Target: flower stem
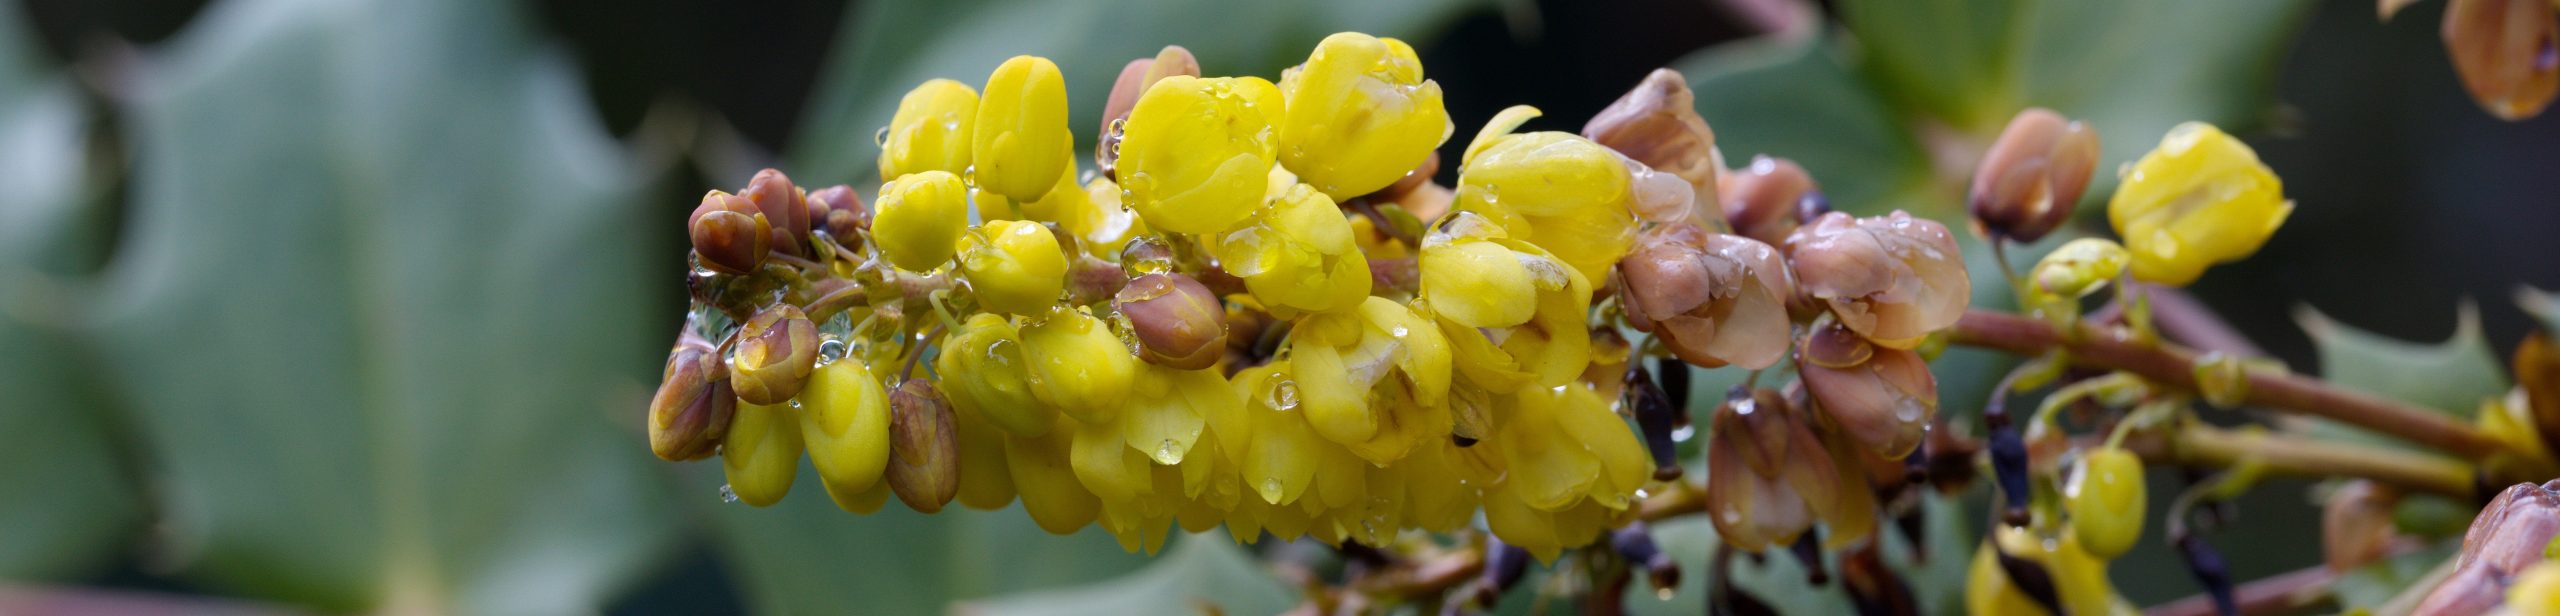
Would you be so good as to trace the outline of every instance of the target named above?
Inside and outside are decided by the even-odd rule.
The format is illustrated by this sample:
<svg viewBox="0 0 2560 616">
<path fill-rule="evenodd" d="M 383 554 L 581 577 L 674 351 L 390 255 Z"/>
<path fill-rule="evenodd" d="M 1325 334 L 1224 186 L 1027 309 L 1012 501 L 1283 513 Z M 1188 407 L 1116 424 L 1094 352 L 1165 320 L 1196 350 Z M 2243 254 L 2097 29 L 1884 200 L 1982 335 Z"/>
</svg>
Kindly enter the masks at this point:
<svg viewBox="0 0 2560 616">
<path fill-rule="evenodd" d="M 2254 434 L 2189 422 L 2162 446 L 2148 452 L 2169 463 L 2216 467 L 2232 467 L 2248 459 L 2263 464 L 2264 472 L 2307 477 L 2345 476 L 2366 478 L 2403 488 L 2467 499 L 2474 493 L 2474 466 L 2459 460 L 2415 452 L 2277 434 Z"/>
<path fill-rule="evenodd" d="M 2057 347 L 2064 349 L 2075 364 L 2130 372 L 2162 385 L 2194 391 L 2197 387 L 2194 351 L 2172 344 L 2138 342 L 2116 332 L 2083 324 L 2068 337 L 2043 321 L 2010 314 L 1976 309 L 1967 311 L 1952 331 L 1952 343 L 2008 352 L 2024 356 L 2039 356 Z M 2427 409 L 2339 388 L 2314 378 L 2283 373 L 2255 372 L 2249 374 L 2245 404 L 2315 415 L 2344 422 L 2469 458 L 2483 459 L 2504 449 L 2498 441 L 2465 423 Z"/>
</svg>

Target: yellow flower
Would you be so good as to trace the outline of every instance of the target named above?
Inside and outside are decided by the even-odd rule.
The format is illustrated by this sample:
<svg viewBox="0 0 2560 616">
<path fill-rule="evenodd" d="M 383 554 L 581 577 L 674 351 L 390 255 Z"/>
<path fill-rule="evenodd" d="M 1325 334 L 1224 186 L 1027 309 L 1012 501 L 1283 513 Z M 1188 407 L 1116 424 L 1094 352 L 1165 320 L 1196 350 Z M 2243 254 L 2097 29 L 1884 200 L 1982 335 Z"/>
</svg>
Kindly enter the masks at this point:
<svg viewBox="0 0 2560 616">
<path fill-rule="evenodd" d="M 1318 314 L 1307 317 L 1292 330 L 1288 355 L 1303 413 L 1318 435 L 1350 449 L 1373 464 L 1388 464 L 1404 457 L 1416 441 L 1447 435 L 1450 425 L 1445 411 L 1452 357 L 1447 341 L 1433 324 L 1391 300 L 1370 296 L 1354 311 Z"/>
<path fill-rule="evenodd" d="M 899 268 L 914 271 L 930 271 L 949 261 L 956 251 L 956 242 L 968 224 L 969 190 L 957 175 L 941 171 L 923 171 L 890 181 L 882 187 L 873 225 L 874 236 L 883 256 Z"/>
<path fill-rule="evenodd" d="M 920 171 L 937 170 L 958 174 L 967 172 L 971 159 L 971 132 L 979 103 L 977 92 L 966 85 L 947 79 L 935 79 L 924 82 L 903 96 L 886 132 L 878 164 L 881 178 L 886 181 Z"/>
<path fill-rule="evenodd" d="M 1590 361 L 1590 338 L 1585 322 L 1592 295 L 1590 279 L 1539 247 L 1509 239 L 1500 227 L 1469 211 L 1450 216 L 1424 240 L 1422 294 L 1453 349 L 1455 369 L 1465 383 L 1482 391 L 1501 395 L 1531 384 L 1551 387 L 1563 384 L 1584 372 Z"/>
<path fill-rule="evenodd" d="M 988 79 L 973 123 L 971 157 L 975 183 L 1016 203 L 1037 201 L 1051 191 L 1060 173 L 1073 166 L 1073 136 L 1068 126 L 1068 102 L 1064 80 L 1057 66 L 1045 57 L 1015 56 L 998 67 Z"/>
<path fill-rule="evenodd" d="M 1196 235 L 1226 230 L 1246 218 L 1260 205 L 1278 144 L 1272 125 L 1283 117 L 1283 102 L 1278 88 L 1258 77 L 1202 78 L 1178 75 L 1165 78 L 1147 89 L 1127 119 L 1116 170 L 1128 204 L 1153 228 Z"/>
<path fill-rule="evenodd" d="M 960 239 L 961 269 L 983 307 L 999 313 L 1020 315 L 1043 312 L 1058 302 L 1068 265 L 1057 240 L 1043 224 L 1027 221 L 996 220 L 988 222 Z"/>
<path fill-rule="evenodd" d="M 785 496 L 794 480 L 803 448 L 799 422 L 791 409 L 784 405 L 761 405 L 741 403 L 737 405 L 734 417 L 721 444 L 721 459 L 731 492 L 741 502 L 758 507 L 771 506 Z"/>
<path fill-rule="evenodd" d="M 956 330 L 946 335 L 935 360 L 935 369 L 946 386 L 945 393 L 961 414 L 980 416 L 1008 434 L 1035 437 L 1045 434 L 1055 422 L 1057 412 L 1034 397 L 1020 332 L 1011 322 L 998 315 L 983 313 L 973 315 Z"/>
<path fill-rule="evenodd" d="M 1534 107 L 1516 106 L 1496 116 L 1471 143 L 1463 160 L 1455 201 L 1457 210 L 1478 212 L 1510 229 L 1511 234 L 1548 250 L 1592 280 L 1604 280 L 1606 270 L 1633 247 L 1638 221 L 1632 209 L 1631 162 L 1612 150 L 1577 135 L 1560 132 L 1510 133 L 1520 124 L 1540 114 Z"/>
<path fill-rule="evenodd" d="M 2111 559 L 2121 555 L 2131 548 L 2141 536 L 2144 524 L 2146 495 L 2141 460 L 2125 449 L 2109 447 L 2086 452 L 2071 473 L 2064 488 L 2065 504 L 2071 518 L 2070 524 L 2081 546 L 2096 558 Z"/>
<path fill-rule="evenodd" d="M 2210 265 L 2244 258 L 2255 252 L 2284 222 L 2294 205 L 2283 197 L 2280 181 L 2247 145 L 2207 123 L 2191 122 L 2174 127 L 2155 149 L 2133 164 L 2108 206 L 2109 219 L 2130 252 L 2133 276 L 2144 281 L 2176 286 L 2192 283 Z"/>
<path fill-rule="evenodd" d="M 1350 224 L 1333 201 L 1305 184 L 1297 184 L 1254 214 L 1244 225 L 1217 237 L 1215 252 L 1226 272 L 1244 279 L 1248 291 L 1268 308 L 1313 312 L 1347 310 L 1358 305 L 1368 295 L 1372 285 L 1368 265 L 1352 237 Z"/>
<path fill-rule="evenodd" d="M 800 404 L 800 432 L 812 462 L 827 492 L 842 506 L 857 513 L 869 513 L 850 504 L 869 500 L 867 492 L 878 488 L 885 497 L 887 488 L 881 481 L 887 465 L 890 448 L 889 426 L 891 411 L 885 388 L 860 361 L 838 360 L 816 369 L 797 400 Z"/>
<path fill-rule="evenodd" d="M 1279 126 L 1280 162 L 1336 201 L 1364 195 L 1389 186 L 1425 160 L 1452 130 L 1438 84 L 1423 77 L 1423 68 L 1412 48 L 1399 40 L 1346 32 L 1324 38 L 1304 64 L 1285 73 L 1279 85 L 1292 112 Z"/>
<path fill-rule="evenodd" d="M 1086 423 L 1105 422 L 1116 416 L 1129 395 L 1139 361 L 1102 320 L 1077 309 L 1061 306 L 1053 308 L 1044 318 L 1021 328 L 1021 340 L 1028 366 L 1030 391 L 1042 402 Z"/>
</svg>

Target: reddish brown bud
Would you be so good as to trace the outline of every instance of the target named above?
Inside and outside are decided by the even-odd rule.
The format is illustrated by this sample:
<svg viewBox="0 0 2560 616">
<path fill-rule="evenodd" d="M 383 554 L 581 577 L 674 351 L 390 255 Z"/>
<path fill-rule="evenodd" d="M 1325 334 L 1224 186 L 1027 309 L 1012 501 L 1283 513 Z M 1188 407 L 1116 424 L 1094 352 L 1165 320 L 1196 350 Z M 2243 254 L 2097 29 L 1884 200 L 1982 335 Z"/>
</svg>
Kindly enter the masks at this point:
<svg viewBox="0 0 2560 616">
<path fill-rule="evenodd" d="M 1710 369 L 1731 363 L 1754 369 L 1766 368 L 1784 357 L 1792 332 L 1786 302 L 1795 295 L 1794 284 L 1778 252 L 1768 245 L 1740 236 L 1704 232 L 1691 224 L 1681 223 L 1659 227 L 1642 238 L 1636 249 L 1620 262 L 1622 303 L 1631 324 L 1639 330 L 1657 334 L 1682 360 Z"/>
<path fill-rule="evenodd" d="M 1147 87 L 1166 77 L 1180 75 L 1198 77 L 1201 72 L 1196 58 L 1185 48 L 1177 45 L 1164 47 L 1154 58 L 1142 58 L 1130 61 L 1117 76 L 1105 104 L 1100 135 L 1096 145 L 1095 158 L 1099 171 L 1106 176 L 1113 175 L 1123 132 L 1118 125 L 1125 120 Z"/>
<path fill-rule="evenodd" d="M 1799 289 L 1808 297 L 1822 301 L 1841 323 L 1879 345 L 1904 349 L 1915 347 L 1927 334 L 1954 325 L 1970 304 L 1971 285 L 1960 250 L 1943 225 L 1898 210 L 1886 216 L 1855 218 L 1837 212 L 1825 215 L 1793 233 L 1784 246 Z"/>
<path fill-rule="evenodd" d="M 772 250 L 792 255 L 805 257 L 810 255 L 806 236 L 810 228 L 810 217 L 805 194 L 780 171 L 768 168 L 758 172 L 740 194 L 762 212 L 772 228 Z"/>
<path fill-rule="evenodd" d="M 2530 567 L 2546 561 L 2546 550 L 2556 535 L 2560 535 L 2560 491 L 2560 479 L 2541 485 L 2528 483 L 2511 486 L 2482 509 L 2465 536 L 2454 574 L 2427 595 L 2412 614 L 2483 614 L 2504 601 L 2508 583 Z"/>
<path fill-rule="evenodd" d="M 782 404 L 799 393 L 814 368 L 820 342 L 814 325 L 799 308 L 786 304 L 779 304 L 757 313 L 743 325 L 729 365 L 739 398 L 745 402 L 764 405 Z"/>
<path fill-rule="evenodd" d="M 672 351 L 662 373 L 662 381 L 649 406 L 648 428 L 652 451 L 661 458 L 673 461 L 700 459 L 712 455 L 726 434 L 737 401 L 713 347 L 701 338 L 686 334 Z"/>
<path fill-rule="evenodd" d="M 2323 508 L 2322 531 L 2325 562 L 2331 571 L 2345 572 L 2379 560 L 2386 555 L 2390 543 L 2395 536 L 2393 515 L 2400 498 L 2398 491 L 2369 480 L 2354 480 L 2343 484 L 2329 494 Z"/>
<path fill-rule="evenodd" d="M 2560 50 L 2555 50 L 2555 31 L 2559 29 L 2552 3 L 2547 0 L 2450 0 L 2442 24 L 2442 37 L 2455 67 L 2471 97 L 2494 116 L 2515 122 L 2538 115 L 2560 91 Z"/>
<path fill-rule="evenodd" d="M 1807 336 L 1799 350 L 1800 379 L 1820 409 L 1838 428 L 1877 455 L 1896 460 L 1918 447 L 1937 408 L 1936 381 L 1916 352 L 1873 345 L 1845 328 L 1836 325 L 1819 329 Z"/>
<path fill-rule="evenodd" d="M 1142 358 L 1152 363 L 1180 369 L 1200 369 L 1212 366 L 1226 351 L 1225 311 L 1219 298 L 1204 286 L 1187 276 L 1174 273 L 1149 273 L 1130 280 L 1115 297 L 1114 304 L 1127 318 L 1140 344 Z"/>
<path fill-rule="evenodd" d="M 700 265 L 718 272 L 736 275 L 751 273 L 762 264 L 770 251 L 771 231 L 768 219 L 745 199 L 719 191 L 713 191 L 706 195 L 688 219 L 688 233 Z"/>
<path fill-rule="evenodd" d="M 2069 219 L 2098 162 L 2100 151 L 2095 130 L 2043 108 L 2027 108 L 2012 119 L 1988 152 L 1973 176 L 1968 210 L 1989 236 L 2023 242 L 2035 242 Z"/>
<path fill-rule="evenodd" d="M 850 248 L 859 248 L 861 244 L 861 232 L 868 229 L 873 215 L 854 188 L 837 184 L 809 194 L 807 201 L 815 229 L 825 232 L 838 243 Z"/>
<path fill-rule="evenodd" d="M 890 457 L 884 474 L 892 492 L 911 509 L 924 513 L 936 513 L 956 496 L 959 487 L 960 463 L 955 417 L 948 403 L 930 383 L 921 378 L 908 380 L 891 394 Z"/>
<path fill-rule="evenodd" d="M 1818 196 L 1815 183 L 1806 171 L 1791 160 L 1756 155 L 1749 166 L 1723 175 L 1720 190 L 1723 214 L 1735 233 L 1771 245 L 1781 245 L 1804 220 L 1799 217 L 1801 201 Z"/>
<path fill-rule="evenodd" d="M 1792 545 L 1818 517 L 1828 520 L 1842 511 L 1844 493 L 1860 486 L 1843 486 L 1835 460 L 1809 427 L 1804 416 L 1790 408 L 1774 391 L 1736 392 L 1714 414 L 1711 441 L 1707 444 L 1708 474 L 1705 498 L 1708 517 L 1727 543 L 1738 549 L 1758 553 L 1770 547 Z"/>
<path fill-rule="evenodd" d="M 1696 111 L 1693 95 L 1680 72 L 1657 68 L 1635 87 L 1591 118 L 1581 134 L 1653 169 L 1685 180 L 1693 190 L 1696 203 L 1717 204 L 1718 170 L 1714 154 L 1714 133 Z M 1706 217 L 1718 216 L 1721 212 L 1699 212 Z M 1702 226 L 1711 224 L 1706 220 L 1697 220 Z"/>
</svg>

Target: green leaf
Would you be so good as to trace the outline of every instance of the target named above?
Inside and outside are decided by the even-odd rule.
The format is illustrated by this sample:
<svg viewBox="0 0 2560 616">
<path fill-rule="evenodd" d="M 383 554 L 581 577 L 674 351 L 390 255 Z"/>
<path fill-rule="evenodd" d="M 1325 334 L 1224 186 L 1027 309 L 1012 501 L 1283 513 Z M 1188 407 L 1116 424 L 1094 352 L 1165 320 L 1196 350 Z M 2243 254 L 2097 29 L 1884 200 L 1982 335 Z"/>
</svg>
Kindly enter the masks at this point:
<svg viewBox="0 0 2560 616">
<path fill-rule="evenodd" d="M 2307 305 L 2296 309 L 2295 319 L 2313 340 L 2324 380 L 2348 388 L 2433 409 L 2467 422 L 2474 417 L 2480 401 L 2503 394 L 2510 385 L 2504 370 L 2482 334 L 2476 307 L 2466 301 L 2458 311 L 2455 332 L 2444 342 L 2430 344 L 2396 340 L 2341 324 Z M 2373 442 L 2398 444 L 2402 441 L 2328 420 L 2304 418 L 2315 432 Z"/>
<path fill-rule="evenodd" d="M 988 616 L 1030 616 L 1100 614 L 1181 616 L 1204 613 L 1245 614 L 1279 614 L 1298 604 L 1298 594 L 1271 574 L 1262 563 L 1220 531 L 1178 538 L 1164 554 L 1141 570 L 1110 581 L 1067 589 L 1023 593 L 971 604 L 963 611 Z"/>
<path fill-rule="evenodd" d="M 42 65 L 32 32 L 21 24 L 19 11 L 0 9 L 0 161 L 0 220 L 0 401 L 0 434 L 29 435 L 0 450 L 0 529 L 13 529 L 0 544 L 0 579 L 27 580 L 77 577 L 105 563 L 139 519 L 137 497 L 124 464 L 112 451 L 105 406 L 97 394 L 95 371 L 63 326 L 87 305 L 78 289 L 92 265 L 81 262 L 86 240 L 102 225 L 85 190 L 88 150 L 83 131 L 89 119 L 69 81 Z"/>
<path fill-rule="evenodd" d="M 166 516 L 161 558 L 221 587 L 335 610 L 496 613 L 593 611 L 671 544 L 676 526 L 634 424 L 652 386 L 654 352 L 669 338 L 644 309 L 666 278 L 645 268 L 637 173 L 591 115 L 568 64 L 537 50 L 518 6 L 494 0 L 440 2 L 241 0 L 214 5 L 151 63 L 129 112 L 136 167 L 131 218 L 96 332 L 152 461 Z"/>
<path fill-rule="evenodd" d="M 818 484 L 812 468 L 803 463 L 791 494 L 775 506 L 759 508 L 721 502 L 716 495 L 722 480 L 719 465 L 697 463 L 686 469 L 693 482 L 688 501 L 705 507 L 720 544 L 752 606 L 762 613 L 795 614 L 875 613 L 914 614 L 941 613 L 954 601 L 1033 589 L 1100 582 L 1146 565 L 1146 556 L 1124 552 L 1110 536 L 1093 527 L 1063 538 L 1040 531 L 1017 505 L 994 511 L 974 511 L 955 504 L 934 515 L 918 514 L 893 501 L 875 514 L 858 516 L 838 509 Z"/>
<path fill-rule="evenodd" d="M 2332 583 L 2331 590 L 2342 613 L 2380 608 L 2414 589 L 2431 588 L 2439 565 L 2450 565 L 2460 545 L 2460 541 L 2446 541 L 2384 559 L 2344 573 Z"/>
<path fill-rule="evenodd" d="M 833 50 L 792 147 L 793 176 L 855 179 L 876 175 L 876 132 L 888 122 L 900 97 L 913 86 L 933 78 L 949 78 L 977 87 L 1003 59 L 1025 53 L 1055 60 L 1066 78 L 1080 161 L 1090 152 L 1100 126 L 1101 108 L 1119 71 L 1130 60 L 1152 56 L 1164 45 L 1182 45 L 1195 53 L 1207 74 L 1256 75 L 1277 80 L 1280 69 L 1302 62 L 1317 40 L 1342 30 L 1408 38 L 1427 37 L 1463 11 L 1487 4 L 1484 0 L 1325 0 L 1301 2 L 1217 2 L 1198 0 L 895 0 L 859 3 L 838 34 L 843 43 Z"/>
<path fill-rule="evenodd" d="M 2516 290 L 2515 299 L 2519 307 L 2529 314 L 2537 318 L 2539 327 L 2546 333 L 2560 334 L 2560 293 L 2549 292 L 2528 286 L 2521 286 Z"/>
<path fill-rule="evenodd" d="M 1691 83 L 1701 115 L 1713 126 L 1728 164 L 1740 167 L 1757 155 L 1789 158 L 1804 166 L 1815 178 L 1835 207 L 1854 212 L 1877 213 L 1904 206 L 1923 213 L 1950 214 L 1948 196 L 1939 196 L 1934 210 L 1916 195 L 1930 189 L 1928 160 L 1896 109 L 1832 50 L 1827 39 L 1808 32 L 1778 35 L 1716 47 L 1673 63 Z"/>
</svg>

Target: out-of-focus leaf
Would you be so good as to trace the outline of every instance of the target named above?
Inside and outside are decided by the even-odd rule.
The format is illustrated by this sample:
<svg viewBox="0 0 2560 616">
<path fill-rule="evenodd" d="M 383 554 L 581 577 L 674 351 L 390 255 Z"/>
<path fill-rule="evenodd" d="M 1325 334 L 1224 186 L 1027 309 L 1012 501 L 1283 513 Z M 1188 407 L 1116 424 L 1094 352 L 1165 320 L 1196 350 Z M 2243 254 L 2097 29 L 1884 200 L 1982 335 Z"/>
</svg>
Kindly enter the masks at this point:
<svg viewBox="0 0 2560 616">
<path fill-rule="evenodd" d="M 1923 613 L 1961 613 L 1964 582 L 1976 537 L 1964 503 L 1931 492 L 1921 501 L 1925 519 L 1922 536 L 1926 558 L 1915 562 L 1912 541 L 1887 519 L 1879 530 L 1885 538 L 1885 562 L 1909 584 Z M 1773 549 L 1756 564 L 1746 555 L 1737 553 L 1731 568 L 1731 583 L 1784 614 L 1853 614 L 1854 608 L 1839 581 L 1836 556 L 1827 556 L 1834 582 L 1820 587 L 1808 584 L 1803 566 L 1783 549 Z M 1658 598 L 1650 587 L 1640 582 L 1630 586 L 1624 603 L 1633 614 L 1699 614 L 1705 605 L 1708 588 L 1708 561 L 1721 545 L 1711 521 L 1700 516 L 1689 516 L 1653 525 L 1655 537 L 1662 549 L 1674 555 L 1683 572 L 1680 586 L 1670 599 Z"/>
<path fill-rule="evenodd" d="M 2459 541 L 2448 541 L 2384 559 L 2341 574 L 2332 584 L 2330 589 L 2341 613 L 2376 609 L 2393 601 L 2429 579 L 2440 565 L 2448 564 L 2459 548 Z"/>
<path fill-rule="evenodd" d="M 1914 203 L 1913 194 L 1930 190 L 1928 159 L 1896 109 L 1834 51 L 1826 38 L 1809 32 L 1785 34 L 1727 44 L 1673 63 L 1691 83 L 1701 115 L 1713 126 L 1728 164 L 1741 167 L 1757 154 L 1789 158 L 1806 167 L 1836 208 L 1873 214 L 1904 206 L 1932 214 Z"/>
<path fill-rule="evenodd" d="M 121 461 L 112 453 L 104 408 L 96 394 L 94 373 L 61 325 L 82 304 L 72 289 L 89 264 L 78 262 L 97 218 L 85 205 L 83 187 L 87 157 L 83 133 L 88 118 L 68 80 L 41 65 L 31 32 L 19 22 L 20 12 L 0 9 L 0 162 L 0 236 L 0 434 L 22 435 L 0 451 L 0 535 L 0 579 L 22 580 L 70 577 L 106 561 L 122 535 L 138 520 L 136 494 Z"/>
<path fill-rule="evenodd" d="M 239 0 L 214 5 L 155 59 L 129 112 L 137 164 L 131 220 L 96 331 L 134 414 L 168 515 L 159 556 L 189 574 L 238 591 L 335 610 L 488 613 L 591 611 L 666 548 L 678 530 L 634 427 L 607 420 L 640 413 L 666 332 L 647 326 L 643 306 L 660 280 L 643 270 L 634 169 L 586 108 L 570 67 L 535 48 L 518 6 L 493 0 L 435 2 Z"/>
<path fill-rule="evenodd" d="M 2510 385 L 2505 372 L 2480 331 L 2476 307 L 2466 302 L 2459 310 L 2454 334 L 2443 342 L 2431 344 L 2397 340 L 2341 324 L 2307 305 L 2297 309 L 2295 319 L 2314 342 L 2324 380 L 2340 386 L 2429 408 L 2466 421 L 2473 418 L 2481 401 L 2504 393 Z M 2405 441 L 2324 418 L 2289 418 L 2291 425 L 2315 434 L 2373 443 L 2407 446 Z"/>
<path fill-rule="evenodd" d="M 2539 320 L 2539 326 L 2543 331 L 2560 336 L 2560 293 L 2549 292 L 2527 286 L 2518 288 L 2514 299 L 2521 308 Z"/>
<path fill-rule="evenodd" d="M 1182 44 L 1198 57 L 1206 74 L 1259 75 L 1276 80 L 1281 69 L 1301 62 L 1320 38 L 1341 30 L 1410 38 L 1429 35 L 1460 12 L 1486 4 L 1483 0 L 1324 0 L 1300 2 L 1225 2 L 1194 0 L 892 0 L 860 3 L 838 34 L 841 43 L 831 54 L 792 148 L 793 175 L 841 181 L 876 175 L 876 131 L 886 125 L 900 97 L 913 86 L 932 78 L 949 78 L 978 87 L 998 64 L 1015 54 L 1041 55 L 1056 62 L 1065 76 L 1080 159 L 1089 156 L 1100 124 L 1101 107 L 1118 72 L 1129 60 L 1153 56 L 1163 45 Z"/>
<path fill-rule="evenodd" d="M 1138 569 L 1148 559 L 1122 550 L 1112 538 L 1095 527 L 1064 537 L 1047 534 L 1031 523 L 1018 505 L 991 512 L 970 510 L 955 504 L 932 516 L 911 512 L 893 499 L 878 513 L 859 516 L 839 510 L 817 484 L 813 469 L 804 463 L 791 495 L 767 509 L 721 503 L 716 494 L 721 481 L 718 464 L 694 464 L 689 470 L 698 498 L 687 499 L 711 508 L 708 516 L 751 606 L 761 613 L 790 614 L 882 613 L 920 614 L 943 613 L 951 602 L 1031 589 L 1098 582 Z"/>
<path fill-rule="evenodd" d="M 2259 124 L 2270 115 L 2273 70 L 2311 3 L 2305 0 L 2106 2 L 2041 2 L 2021 0 L 1847 0 L 1837 4 L 1847 34 L 1822 40 L 1803 32 L 1716 48 L 1677 63 L 1698 88 L 1699 105 L 1730 157 L 1766 152 L 1798 159 L 1831 192 L 1836 205 L 1859 213 L 1899 207 L 1953 221 L 1978 154 L 2016 111 L 2028 106 L 2050 107 L 2098 128 L 2104 154 L 2083 205 L 2102 204 L 2116 182 L 2109 171 L 2149 150 L 2172 125 L 2195 119 L 2238 130 Z M 1739 82 L 1727 72 L 1753 76 Z"/>
<path fill-rule="evenodd" d="M 1297 603 L 1297 593 L 1269 573 L 1264 565 L 1221 532 L 1181 537 L 1161 556 L 1141 570 L 1110 581 L 1068 589 L 1023 593 L 972 604 L 963 611 L 988 616 L 1065 616 L 1095 614 L 1183 616 L 1204 613 L 1241 614 L 1280 614 Z"/>
</svg>

